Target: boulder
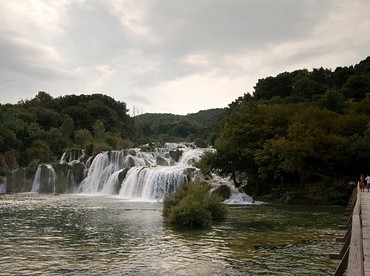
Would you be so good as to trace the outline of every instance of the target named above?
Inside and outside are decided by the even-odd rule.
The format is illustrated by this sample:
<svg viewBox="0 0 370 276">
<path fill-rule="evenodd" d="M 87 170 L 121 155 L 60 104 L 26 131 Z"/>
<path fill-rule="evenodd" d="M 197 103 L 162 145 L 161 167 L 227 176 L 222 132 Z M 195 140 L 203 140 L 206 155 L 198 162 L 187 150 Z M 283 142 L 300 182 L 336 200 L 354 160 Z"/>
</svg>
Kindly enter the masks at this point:
<svg viewBox="0 0 370 276">
<path fill-rule="evenodd" d="M 156 158 L 156 164 L 160 166 L 167 166 L 169 165 L 167 160 L 165 158 L 158 156 Z"/>
<path fill-rule="evenodd" d="M 226 185 L 221 185 L 217 187 L 212 191 L 212 194 L 216 194 L 222 198 L 223 200 L 228 199 L 230 198 L 231 192 L 230 188 Z"/>
<path fill-rule="evenodd" d="M 176 162 L 178 162 L 180 159 L 183 153 L 183 151 L 179 149 L 175 149 L 177 150 L 173 150 L 169 151 L 169 153 L 172 159 Z"/>
</svg>

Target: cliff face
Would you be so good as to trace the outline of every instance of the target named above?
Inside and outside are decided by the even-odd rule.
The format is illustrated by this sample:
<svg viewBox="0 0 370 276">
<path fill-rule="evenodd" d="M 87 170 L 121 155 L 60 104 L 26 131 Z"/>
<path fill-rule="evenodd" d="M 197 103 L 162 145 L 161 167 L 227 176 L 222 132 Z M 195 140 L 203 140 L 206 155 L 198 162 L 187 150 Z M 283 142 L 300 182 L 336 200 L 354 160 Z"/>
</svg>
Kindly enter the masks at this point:
<svg viewBox="0 0 370 276">
<path fill-rule="evenodd" d="M 3 153 L 0 153 L 0 167 L 7 169 L 13 170 L 19 168 L 19 166 L 18 164 L 15 150 L 10 150 L 12 151 L 7 151 Z"/>
<path fill-rule="evenodd" d="M 27 191 L 30 185 L 32 186 L 33 177 L 30 175 L 31 179 L 26 179 L 26 175 L 24 171 L 21 172 L 18 164 L 15 150 L 11 150 L 1 153 L 0 154 L 0 175 L 1 193 L 10 193 Z M 14 185 L 13 183 L 16 183 L 16 178 L 18 178 L 18 185 Z"/>
<path fill-rule="evenodd" d="M 6 192 L 9 193 L 30 192 L 31 190 L 34 179 L 35 172 L 33 169 L 27 168 L 19 168 L 11 171 L 7 169 L 6 174 Z"/>
</svg>

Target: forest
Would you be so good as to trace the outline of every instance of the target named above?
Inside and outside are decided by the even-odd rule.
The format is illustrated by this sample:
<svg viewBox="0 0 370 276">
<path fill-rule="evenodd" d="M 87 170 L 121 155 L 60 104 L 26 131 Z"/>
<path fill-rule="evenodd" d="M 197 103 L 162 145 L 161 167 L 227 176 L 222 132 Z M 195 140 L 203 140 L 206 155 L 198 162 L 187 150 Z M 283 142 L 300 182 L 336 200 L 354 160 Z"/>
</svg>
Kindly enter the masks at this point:
<svg viewBox="0 0 370 276">
<path fill-rule="evenodd" d="M 205 110 L 183 116 L 171 114 L 142 114 L 131 116 L 124 102 L 118 102 L 108 96 L 100 94 L 86 95 L 71 95 L 54 98 L 42 90 L 33 99 L 20 101 L 16 104 L 0 104 L 0 171 L 2 175 L 18 167 L 32 167 L 44 162 L 56 162 L 66 149 L 84 149 L 91 157 L 102 151 L 127 148 L 144 144 L 185 141 L 192 142 L 201 147 L 212 146 L 218 151 L 206 155 L 197 165 L 206 174 L 212 172 L 233 176 L 234 184 L 257 198 L 285 203 L 344 203 L 351 187 L 349 183 L 356 181 L 360 174 L 370 174 L 370 56 L 357 64 L 347 67 L 338 67 L 334 70 L 321 68 L 301 69 L 259 79 L 252 92 L 246 93 L 222 109 Z"/>
</svg>

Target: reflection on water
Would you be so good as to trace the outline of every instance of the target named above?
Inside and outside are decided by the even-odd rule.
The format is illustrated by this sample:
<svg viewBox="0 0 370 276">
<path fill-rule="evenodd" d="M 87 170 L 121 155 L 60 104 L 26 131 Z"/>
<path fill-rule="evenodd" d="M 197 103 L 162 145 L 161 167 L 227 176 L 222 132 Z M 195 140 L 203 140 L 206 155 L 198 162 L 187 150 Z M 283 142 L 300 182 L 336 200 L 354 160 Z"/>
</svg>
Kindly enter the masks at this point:
<svg viewBox="0 0 370 276">
<path fill-rule="evenodd" d="M 88 197 L 73 195 L 58 195 L 17 194 L 0 196 L 0 253 L 0 275 L 168 275 L 324 275 L 333 274 L 338 263 L 328 258 L 329 252 L 339 252 L 341 244 L 335 243 L 334 238 L 338 233 L 337 228 L 344 209 L 337 207 L 287 206 L 246 206 L 230 207 L 227 221 L 204 230 L 175 229 L 165 224 L 161 215 L 162 203 L 152 203 L 128 202 L 115 197 Z"/>
</svg>

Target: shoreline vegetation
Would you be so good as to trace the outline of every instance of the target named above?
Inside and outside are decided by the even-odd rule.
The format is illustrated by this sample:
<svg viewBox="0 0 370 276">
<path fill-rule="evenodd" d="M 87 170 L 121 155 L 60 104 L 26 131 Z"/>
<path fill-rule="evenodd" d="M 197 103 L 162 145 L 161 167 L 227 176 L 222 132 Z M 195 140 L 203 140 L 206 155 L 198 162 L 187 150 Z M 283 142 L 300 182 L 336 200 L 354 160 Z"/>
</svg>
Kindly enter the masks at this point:
<svg viewBox="0 0 370 276">
<path fill-rule="evenodd" d="M 85 149 L 86 155 L 92 157 L 103 151 L 136 147 L 143 145 L 150 147 L 168 142 L 194 142 L 197 147 L 213 146 L 215 151 L 206 154 L 196 165 L 206 175 L 215 172 L 223 176 L 231 176 L 235 186 L 257 200 L 285 204 L 346 204 L 353 188 L 361 174 L 370 174 L 370 87 L 370 56 L 355 65 L 333 69 L 315 68 L 311 70 L 301 69 L 259 79 L 252 91 L 241 96 L 224 108 L 205 110 L 183 116 L 171 114 L 140 114 L 130 115 L 125 103 L 102 94 L 84 95 L 70 95 L 54 98 L 42 90 L 32 99 L 23 100 L 15 104 L 0 104 L 0 185 L 13 175 L 19 178 L 25 188 L 32 183 L 38 164 L 58 162 L 64 151 Z M 22 191 L 20 187 L 8 186 L 7 193 Z"/>
</svg>

